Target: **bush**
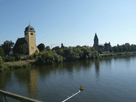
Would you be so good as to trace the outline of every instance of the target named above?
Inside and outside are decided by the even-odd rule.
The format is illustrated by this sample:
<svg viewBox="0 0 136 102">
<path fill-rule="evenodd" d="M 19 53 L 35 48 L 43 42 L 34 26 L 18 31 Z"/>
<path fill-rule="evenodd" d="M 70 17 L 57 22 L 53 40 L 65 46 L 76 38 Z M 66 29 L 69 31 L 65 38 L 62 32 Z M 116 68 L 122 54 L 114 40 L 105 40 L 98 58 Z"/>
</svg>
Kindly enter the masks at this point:
<svg viewBox="0 0 136 102">
<path fill-rule="evenodd" d="M 102 54 L 102 50 L 101 49 L 98 51 L 101 55 Z"/>
<path fill-rule="evenodd" d="M 16 54 L 15 57 L 16 62 L 17 61 L 21 59 L 21 55 L 20 54 Z"/>
<path fill-rule="evenodd" d="M 15 61 L 15 57 L 11 56 L 5 58 L 5 62 L 8 62 Z"/>
<path fill-rule="evenodd" d="M 39 65 L 40 63 L 40 65 L 45 64 L 53 64 L 55 61 L 53 54 L 51 51 L 45 51 L 45 52 L 40 54 L 40 56 L 37 61 L 36 63 Z"/>
<path fill-rule="evenodd" d="M 0 69 L 3 69 L 4 62 L 1 56 L 0 57 Z"/>
<path fill-rule="evenodd" d="M 58 55 L 55 53 L 53 53 L 53 58 L 54 56 L 55 62 L 59 63 L 62 62 L 63 62 L 63 57 L 59 55 Z"/>
</svg>

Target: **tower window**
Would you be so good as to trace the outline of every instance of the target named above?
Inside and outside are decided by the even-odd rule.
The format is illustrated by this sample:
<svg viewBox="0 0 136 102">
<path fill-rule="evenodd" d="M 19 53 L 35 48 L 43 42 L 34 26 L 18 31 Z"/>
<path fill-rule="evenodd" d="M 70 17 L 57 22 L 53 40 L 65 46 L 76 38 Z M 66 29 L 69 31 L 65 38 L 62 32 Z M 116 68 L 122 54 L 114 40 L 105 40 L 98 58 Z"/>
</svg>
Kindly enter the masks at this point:
<svg viewBox="0 0 136 102">
<path fill-rule="evenodd" d="M 30 34 L 33 35 L 33 33 Z"/>
<path fill-rule="evenodd" d="M 24 34 L 27 35 L 27 33 Z"/>
</svg>

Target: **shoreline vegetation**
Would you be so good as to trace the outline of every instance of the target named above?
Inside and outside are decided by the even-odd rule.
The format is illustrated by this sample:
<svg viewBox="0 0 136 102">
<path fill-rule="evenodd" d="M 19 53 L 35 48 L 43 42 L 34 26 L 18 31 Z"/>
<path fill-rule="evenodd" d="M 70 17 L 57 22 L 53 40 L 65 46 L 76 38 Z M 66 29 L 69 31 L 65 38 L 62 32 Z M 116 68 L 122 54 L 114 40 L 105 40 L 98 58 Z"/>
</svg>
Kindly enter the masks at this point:
<svg viewBox="0 0 136 102">
<path fill-rule="evenodd" d="M 6 70 L 13 69 L 24 68 L 29 67 L 33 65 L 39 66 L 46 65 L 50 65 L 55 63 L 59 63 L 73 61 L 81 60 L 94 59 L 101 59 L 109 57 L 119 57 L 128 56 L 132 56 L 136 55 L 136 54 L 135 50 L 134 52 L 115 52 L 117 53 L 112 52 L 112 53 L 108 51 L 107 52 L 103 52 L 100 54 L 92 48 L 82 47 L 75 48 L 73 47 L 68 47 L 70 48 L 65 48 L 61 49 L 63 48 L 58 49 L 55 51 L 51 51 L 50 49 L 47 51 L 43 51 L 39 53 L 35 53 L 32 55 L 26 58 L 22 58 L 20 61 L 16 61 L 12 60 L 9 62 L 4 62 L 1 56 L 0 57 L 0 72 L 2 72 Z M 11 57 L 13 56 L 10 56 L 10 59 L 16 59 Z"/>
</svg>

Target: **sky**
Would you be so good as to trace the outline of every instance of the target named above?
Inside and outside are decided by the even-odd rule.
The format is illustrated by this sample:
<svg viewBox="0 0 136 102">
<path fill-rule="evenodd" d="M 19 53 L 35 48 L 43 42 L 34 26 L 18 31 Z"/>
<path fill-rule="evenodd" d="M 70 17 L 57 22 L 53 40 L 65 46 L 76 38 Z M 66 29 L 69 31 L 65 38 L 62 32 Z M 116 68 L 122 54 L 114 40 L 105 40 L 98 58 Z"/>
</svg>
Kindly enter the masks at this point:
<svg viewBox="0 0 136 102">
<path fill-rule="evenodd" d="M 0 0 L 0 44 L 3 44 L 5 40 L 10 40 L 15 43 L 18 38 L 24 37 L 24 31 L 26 27 L 30 24 L 35 29 L 36 33 L 36 45 L 42 43 L 46 46 L 50 46 L 51 48 L 55 46 L 61 46 L 61 42 L 65 46 L 75 46 L 79 45 L 81 46 L 85 45 L 89 46 L 93 46 L 94 41 L 93 40 L 96 32 L 99 39 L 99 44 L 103 44 L 106 42 L 110 42 L 112 47 L 117 45 L 117 44 L 121 45 L 127 43 L 136 44 L 136 0 Z"/>
</svg>

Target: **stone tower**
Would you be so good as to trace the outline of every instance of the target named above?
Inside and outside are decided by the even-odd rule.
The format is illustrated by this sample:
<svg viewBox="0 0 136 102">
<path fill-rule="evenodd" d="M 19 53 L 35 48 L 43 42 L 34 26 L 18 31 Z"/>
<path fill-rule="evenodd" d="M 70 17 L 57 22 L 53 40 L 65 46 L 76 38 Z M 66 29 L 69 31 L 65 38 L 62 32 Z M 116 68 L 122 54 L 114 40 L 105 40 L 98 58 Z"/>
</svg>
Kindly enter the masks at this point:
<svg viewBox="0 0 136 102">
<path fill-rule="evenodd" d="M 39 50 L 36 46 L 35 39 L 35 31 L 33 27 L 29 24 L 25 29 L 24 34 L 25 35 L 25 39 L 27 42 L 28 47 L 29 51 L 29 55 L 31 55 L 35 52 L 38 52 L 39 54 Z"/>
<path fill-rule="evenodd" d="M 96 33 L 95 32 L 94 43 L 93 47 L 97 52 L 99 49 L 99 40 Z"/>
</svg>

